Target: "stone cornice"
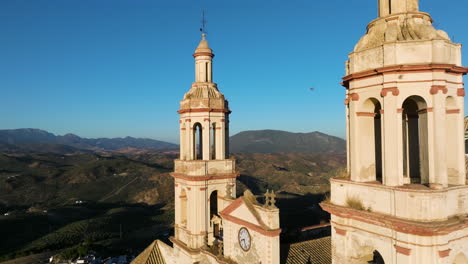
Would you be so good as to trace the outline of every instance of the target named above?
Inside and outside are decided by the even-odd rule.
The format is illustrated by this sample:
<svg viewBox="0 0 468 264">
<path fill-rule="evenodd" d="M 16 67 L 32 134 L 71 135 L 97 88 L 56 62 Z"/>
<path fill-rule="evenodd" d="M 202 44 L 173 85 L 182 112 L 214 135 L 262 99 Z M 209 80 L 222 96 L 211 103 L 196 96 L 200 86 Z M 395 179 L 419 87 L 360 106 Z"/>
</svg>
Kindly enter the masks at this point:
<svg viewBox="0 0 468 264">
<path fill-rule="evenodd" d="M 174 173 L 170 173 L 170 174 L 173 178 L 191 181 L 199 181 L 214 180 L 223 179 L 236 178 L 240 176 L 240 173 L 236 172 L 237 173 L 217 174 L 212 174 L 200 176 L 190 176 L 186 174 L 172 172 Z"/>
<path fill-rule="evenodd" d="M 323 202 L 319 204 L 323 209 L 333 215 L 347 219 L 351 219 L 370 224 L 394 230 L 402 233 L 423 236 L 432 236 L 445 235 L 463 229 L 468 228 L 468 218 L 464 217 L 462 219 L 452 218 L 446 221 L 428 222 L 423 222 L 407 220 L 388 215 L 373 212 L 369 212 L 332 204 L 329 202 Z"/>
<path fill-rule="evenodd" d="M 181 109 L 177 111 L 179 114 L 188 113 L 192 113 L 209 112 L 218 112 L 230 114 L 231 112 L 231 110 L 227 109 L 222 109 L 204 108 L 191 108 L 187 109 Z"/>
<path fill-rule="evenodd" d="M 389 74 L 405 72 L 422 72 L 443 71 L 449 73 L 460 74 L 464 75 L 468 73 L 468 67 L 465 67 L 447 64 L 424 64 L 420 65 L 404 65 L 388 66 L 366 71 L 350 74 L 342 78 L 343 80 L 342 85 L 348 89 L 350 81 L 356 80 L 378 76 L 378 75 Z"/>
</svg>

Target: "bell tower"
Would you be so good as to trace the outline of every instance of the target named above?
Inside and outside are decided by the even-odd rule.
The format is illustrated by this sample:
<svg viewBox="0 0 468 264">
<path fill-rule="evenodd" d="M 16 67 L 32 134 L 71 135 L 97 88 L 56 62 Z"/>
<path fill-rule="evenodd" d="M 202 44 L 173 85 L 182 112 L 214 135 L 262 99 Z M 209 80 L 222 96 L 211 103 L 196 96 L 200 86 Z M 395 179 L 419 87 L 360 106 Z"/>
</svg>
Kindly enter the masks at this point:
<svg viewBox="0 0 468 264">
<path fill-rule="evenodd" d="M 321 203 L 322 207 L 331 214 L 333 263 L 414 263 L 468 263 L 468 187 L 466 183 L 464 149 L 464 91 L 463 77 L 468 71 L 461 63 L 461 45 L 452 42 L 445 31 L 434 29 L 430 14 L 418 11 L 418 0 L 379 0 L 379 17 L 368 24 L 366 34 L 362 37 L 349 55 L 343 85 L 346 89 L 345 105 L 346 109 L 347 133 L 348 173 L 342 177 L 331 179 L 331 200 Z"/>
<path fill-rule="evenodd" d="M 202 38 L 193 55 L 195 59 L 195 81 L 180 103 L 180 121 L 180 158 L 175 161 L 175 171 L 171 174 L 175 181 L 175 247 L 182 245 L 185 249 L 194 250 L 199 249 L 205 245 L 210 245 L 218 231 L 212 222 L 213 217 L 218 217 L 219 212 L 225 208 L 234 197 L 237 173 L 235 167 L 235 160 L 229 157 L 228 143 L 229 137 L 229 116 L 230 112 L 227 101 L 217 87 L 212 78 L 212 60 L 214 55 L 206 39 L 206 35 L 202 33 Z M 182 252 L 190 252 L 186 250 Z"/>
<path fill-rule="evenodd" d="M 417 12 L 419 9 L 418 0 L 378 0 L 378 5 L 379 17 L 384 17 L 393 14 L 400 13 L 413 12 Z"/>
</svg>

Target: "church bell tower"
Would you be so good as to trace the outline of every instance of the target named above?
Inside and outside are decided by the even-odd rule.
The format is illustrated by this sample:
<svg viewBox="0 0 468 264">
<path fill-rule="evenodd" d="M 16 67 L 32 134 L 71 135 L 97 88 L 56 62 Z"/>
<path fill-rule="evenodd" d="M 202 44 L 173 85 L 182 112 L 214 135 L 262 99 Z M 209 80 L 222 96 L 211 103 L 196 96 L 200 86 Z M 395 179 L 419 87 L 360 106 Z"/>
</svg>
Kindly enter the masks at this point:
<svg viewBox="0 0 468 264">
<path fill-rule="evenodd" d="M 175 181 L 175 231 L 174 246 L 184 247 L 186 252 L 199 249 L 206 245 L 210 245 L 215 237 L 219 235 L 219 230 L 211 220 L 219 216 L 219 212 L 234 198 L 237 173 L 235 167 L 235 160 L 229 157 L 229 111 L 228 103 L 213 81 L 212 62 L 214 55 L 206 39 L 206 35 L 202 33 L 202 38 L 193 55 L 195 59 L 195 81 L 180 103 L 180 153 L 180 158 L 175 161 L 175 171 L 171 174 Z"/>
<path fill-rule="evenodd" d="M 414 263 L 468 263 L 468 188 L 466 184 L 464 146 L 464 91 L 463 77 L 468 71 L 461 63 L 461 45 L 452 42 L 445 31 L 434 29 L 430 14 L 419 11 L 418 0 L 378 0 L 379 17 L 368 24 L 366 34 L 358 42 L 346 63 L 346 75 L 343 79 L 346 95 L 348 174 L 331 180 L 331 200 L 322 203 L 322 207 L 331 214 L 333 263 Z"/>
</svg>

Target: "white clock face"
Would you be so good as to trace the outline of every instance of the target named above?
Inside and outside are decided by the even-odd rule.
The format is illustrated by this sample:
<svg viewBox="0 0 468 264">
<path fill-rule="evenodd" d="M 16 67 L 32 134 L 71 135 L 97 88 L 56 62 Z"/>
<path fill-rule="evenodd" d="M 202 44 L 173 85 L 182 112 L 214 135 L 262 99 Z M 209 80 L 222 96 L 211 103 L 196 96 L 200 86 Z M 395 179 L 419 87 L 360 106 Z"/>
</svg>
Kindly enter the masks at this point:
<svg viewBox="0 0 468 264">
<path fill-rule="evenodd" d="M 251 238 L 249 233 L 247 229 L 243 227 L 239 230 L 239 232 L 238 237 L 240 246 L 244 251 L 248 251 L 250 249 L 251 245 Z"/>
</svg>

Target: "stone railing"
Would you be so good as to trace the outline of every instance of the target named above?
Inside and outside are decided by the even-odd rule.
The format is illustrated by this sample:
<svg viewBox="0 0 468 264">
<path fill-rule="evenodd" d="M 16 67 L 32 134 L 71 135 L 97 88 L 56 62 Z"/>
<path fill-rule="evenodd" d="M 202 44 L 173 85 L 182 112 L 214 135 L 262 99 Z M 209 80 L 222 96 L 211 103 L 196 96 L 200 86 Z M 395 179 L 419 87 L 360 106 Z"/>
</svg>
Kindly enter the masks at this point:
<svg viewBox="0 0 468 264">
<path fill-rule="evenodd" d="M 385 214 L 404 219 L 420 221 L 444 221 L 453 216 L 468 214 L 468 186 L 456 186 L 438 190 L 433 190 L 421 185 L 420 188 L 412 188 L 403 186 L 397 187 L 385 186 L 381 184 L 354 182 L 342 179 L 331 179 L 331 203 L 337 205 L 354 207 L 351 203 L 356 204 L 363 210 Z"/>
<path fill-rule="evenodd" d="M 190 176 L 202 176 L 218 174 L 232 174 L 236 173 L 235 168 L 235 159 L 227 159 L 225 160 L 175 160 L 175 168 L 174 172 L 184 174 Z"/>
</svg>

